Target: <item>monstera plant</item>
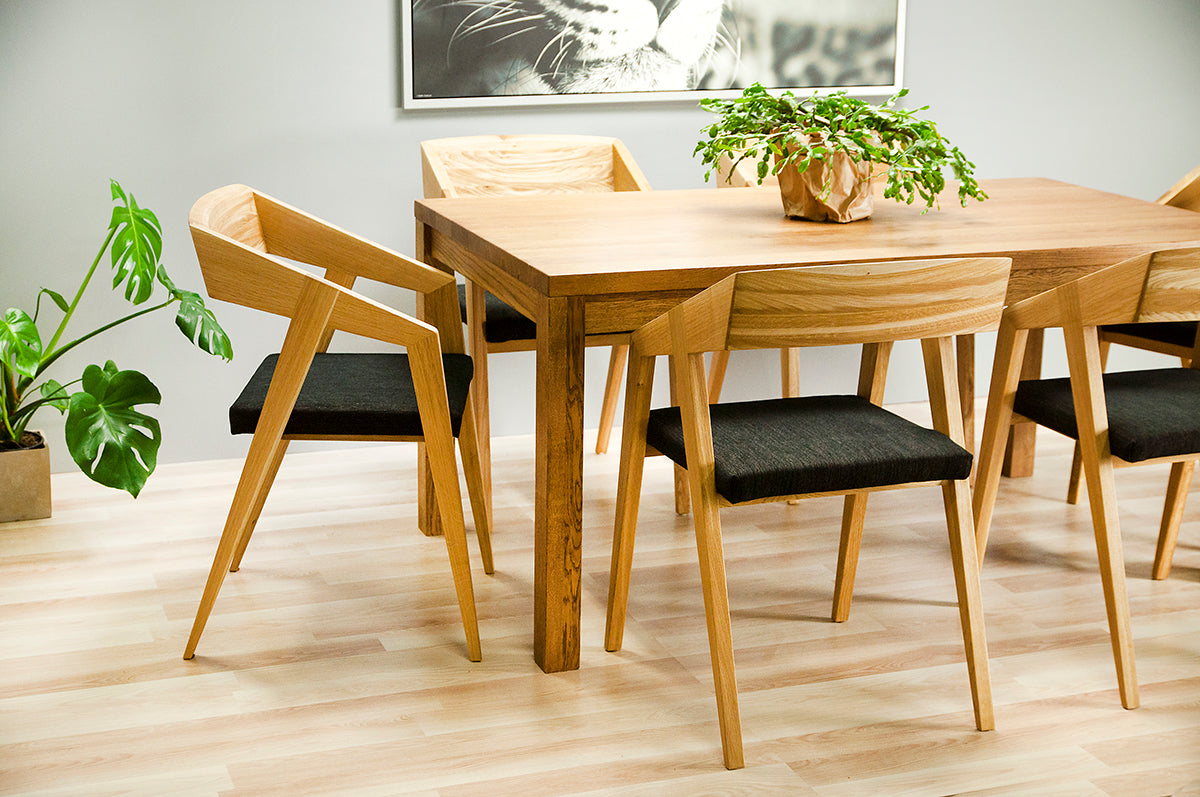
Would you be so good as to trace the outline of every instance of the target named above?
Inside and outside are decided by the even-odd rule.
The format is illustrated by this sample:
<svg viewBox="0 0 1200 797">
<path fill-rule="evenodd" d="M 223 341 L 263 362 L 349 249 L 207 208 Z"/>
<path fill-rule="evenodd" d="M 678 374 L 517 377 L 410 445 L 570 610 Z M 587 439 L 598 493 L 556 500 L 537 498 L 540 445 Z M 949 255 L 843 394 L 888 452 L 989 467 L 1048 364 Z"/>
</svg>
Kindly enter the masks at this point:
<svg viewBox="0 0 1200 797">
<path fill-rule="evenodd" d="M 203 351 L 229 360 L 232 356 L 231 342 L 199 294 L 177 288 L 161 263 L 163 231 L 153 211 L 141 207 L 114 179 L 111 183 L 113 207 L 106 238 L 71 299 L 44 286 L 36 296 L 32 314 L 20 308 L 8 308 L 0 319 L 0 465 L 8 452 L 43 446 L 40 435 L 28 429 L 38 411 L 50 407 L 66 415 L 64 434 L 67 448 L 80 469 L 95 482 L 138 495 L 155 466 L 162 437 L 158 421 L 145 412 L 143 406 L 161 403 L 160 390 L 142 372 L 120 369 L 112 359 L 85 367 L 79 378 L 65 384 L 46 375 L 64 355 L 112 328 L 175 305 L 175 322 L 180 331 Z M 68 337 L 68 328 L 107 251 L 110 255 L 113 289 L 123 289 L 124 297 L 136 309 L 77 337 Z"/>
</svg>

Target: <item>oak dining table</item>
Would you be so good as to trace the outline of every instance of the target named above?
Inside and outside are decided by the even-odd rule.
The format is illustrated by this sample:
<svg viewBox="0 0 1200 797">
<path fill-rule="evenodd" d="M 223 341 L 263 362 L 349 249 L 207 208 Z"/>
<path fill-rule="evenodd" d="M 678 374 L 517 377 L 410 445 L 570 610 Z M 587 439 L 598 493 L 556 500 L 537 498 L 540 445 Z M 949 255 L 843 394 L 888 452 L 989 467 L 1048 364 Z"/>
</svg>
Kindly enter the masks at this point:
<svg viewBox="0 0 1200 797">
<path fill-rule="evenodd" d="M 417 258 L 473 281 L 536 321 L 534 659 L 546 673 L 579 667 L 582 511 L 584 334 L 630 332 L 694 293 L 737 271 L 840 263 L 969 256 L 1005 256 L 1013 259 L 1007 300 L 1016 301 L 1122 259 L 1156 249 L 1200 245 L 1200 214 L 1050 179 L 1010 178 L 980 181 L 989 198 L 962 208 L 949 190 L 934 210 L 878 199 L 871 218 L 844 225 L 786 219 L 775 188 L 661 190 L 647 192 L 427 199 L 415 201 Z M 417 309 L 443 332 L 443 348 L 464 349 L 457 295 L 450 285 Z M 974 393 L 972 340 L 960 340 L 960 380 L 969 413 Z M 1016 440 L 1010 472 L 1018 476 L 1030 467 L 1032 443 Z M 430 496 L 424 499 L 420 523 L 429 532 L 437 526 Z"/>
</svg>

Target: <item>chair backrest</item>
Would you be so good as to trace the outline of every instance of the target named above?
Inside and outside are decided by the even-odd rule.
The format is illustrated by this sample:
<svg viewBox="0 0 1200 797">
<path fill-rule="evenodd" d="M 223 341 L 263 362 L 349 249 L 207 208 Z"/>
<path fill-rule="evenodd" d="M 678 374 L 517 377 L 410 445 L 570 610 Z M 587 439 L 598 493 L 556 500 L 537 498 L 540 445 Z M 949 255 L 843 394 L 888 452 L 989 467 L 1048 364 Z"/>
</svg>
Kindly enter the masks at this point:
<svg viewBox="0 0 1200 797">
<path fill-rule="evenodd" d="M 432 139 L 421 143 L 424 190 L 426 198 L 503 195 L 651 190 L 649 184 L 623 143 L 610 137 L 565 135 L 493 135 Z"/>
<path fill-rule="evenodd" d="M 1159 251 L 1134 257 L 1091 273 L 1070 283 L 1030 297 L 1009 307 L 1004 315 L 1005 323 L 1017 329 L 1065 327 L 1088 327 L 1112 324 L 1200 320 L 1200 248 Z"/>
<path fill-rule="evenodd" d="M 1200 166 L 1198 166 L 1155 201 L 1158 203 L 1193 211 L 1200 212 Z"/>
<path fill-rule="evenodd" d="M 1003 256 L 855 264 L 739 272 L 719 282 L 636 332 L 632 341 L 642 355 L 670 353 L 672 313 L 687 336 L 687 352 L 878 343 L 969 334 L 993 328 L 1000 319 L 1012 260 Z"/>
<path fill-rule="evenodd" d="M 213 190 L 196 201 L 189 214 L 189 225 L 208 294 L 213 298 L 283 316 L 294 318 L 306 291 L 327 294 L 333 310 L 329 318 L 330 335 L 334 328 L 381 338 L 403 345 L 431 333 L 436 341 L 437 329 L 349 290 L 358 275 L 425 294 L 454 282 L 451 275 L 372 243 L 240 184 Z M 285 258 L 326 269 L 322 278 L 279 258 Z"/>
</svg>

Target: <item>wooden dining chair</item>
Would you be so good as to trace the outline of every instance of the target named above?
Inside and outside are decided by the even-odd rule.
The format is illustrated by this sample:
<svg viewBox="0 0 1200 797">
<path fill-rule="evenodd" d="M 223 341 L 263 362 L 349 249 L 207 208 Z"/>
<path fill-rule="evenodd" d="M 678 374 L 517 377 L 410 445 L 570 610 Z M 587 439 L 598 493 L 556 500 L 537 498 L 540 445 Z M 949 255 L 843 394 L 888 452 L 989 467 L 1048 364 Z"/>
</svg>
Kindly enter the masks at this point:
<svg viewBox="0 0 1200 797">
<path fill-rule="evenodd" d="M 1184 490 L 1200 451 L 1200 360 L 1185 367 L 1102 373 L 1098 327 L 1108 324 L 1200 320 L 1200 249 L 1167 250 L 1132 258 L 1007 307 L 999 331 L 980 452 L 974 504 L 978 553 L 982 561 L 999 488 L 1000 467 L 1009 425 L 1015 420 L 1032 421 L 1080 442 L 1110 634 L 1122 704 L 1134 709 L 1139 702 L 1113 472 L 1117 465 L 1172 462 L 1164 514 L 1181 512 Z M 1030 331 L 1061 327 L 1066 349 L 1070 377 L 1021 381 L 1020 375 Z M 1169 566 L 1175 537 L 1160 535 L 1154 570 Z"/>
<path fill-rule="evenodd" d="M 425 140 L 421 146 L 425 198 L 651 190 L 649 184 L 624 144 L 616 138 L 574 135 L 485 135 Z M 477 367 L 473 397 L 480 432 L 484 471 L 490 501 L 490 428 L 488 374 L 489 353 L 536 350 L 536 324 L 505 301 L 469 281 L 459 287 L 462 318 L 468 329 L 469 350 Z M 597 453 L 606 453 L 619 397 L 620 380 L 627 353 L 627 333 L 586 336 L 586 346 L 612 346 L 596 445 Z"/>
<path fill-rule="evenodd" d="M 264 359 L 230 409 L 231 432 L 253 437 L 183 657 L 191 659 L 228 570 L 236 572 L 290 440 L 299 439 L 425 442 L 470 659 L 478 662 L 481 654 L 454 445 L 457 435 L 485 571 L 493 572 L 490 527 L 469 393 L 473 371 L 471 359 L 462 352 L 461 328 L 453 318 L 450 330 L 437 329 L 351 290 L 358 276 L 426 294 L 454 282 L 451 275 L 374 244 L 243 185 L 229 185 L 202 196 L 191 209 L 188 222 L 209 296 L 290 319 L 280 352 Z M 327 348 L 336 329 L 406 348 L 407 352 L 327 353 Z M 324 276 L 317 276 L 287 260 L 318 267 Z"/>
<path fill-rule="evenodd" d="M 1115 344 L 1177 357 L 1185 367 L 1200 354 L 1200 325 L 1193 321 L 1165 321 L 1152 323 L 1103 325 L 1099 329 L 1101 368 L 1106 366 L 1110 345 Z M 1157 204 L 1200 212 L 1200 165 L 1155 200 Z M 1067 501 L 1072 504 L 1078 503 L 1082 461 L 1080 448 L 1076 443 L 1069 480 Z M 1162 534 L 1170 533 L 1165 525 L 1170 518 L 1164 513 Z M 1159 577 L 1157 568 L 1155 578 L 1165 578 L 1165 573 Z"/>
<path fill-rule="evenodd" d="M 743 759 L 719 508 L 831 494 L 846 494 L 833 616 L 840 621 L 848 613 L 868 493 L 875 490 L 938 484 L 942 488 L 977 729 L 991 729 L 994 723 L 968 483 L 973 456 L 965 449 L 951 337 L 995 327 L 1003 304 L 1011 261 L 1007 258 L 959 259 L 828 266 L 735 273 L 641 328 L 631 337 L 606 632 L 606 650 L 619 650 L 622 644 L 644 457 L 662 453 L 688 472 L 725 766 L 741 768 Z M 709 405 L 703 355 L 712 351 L 861 344 L 863 353 L 857 395 L 811 396 Z M 888 360 L 894 340 L 921 339 L 933 420 L 932 430 L 909 421 L 881 407 Z M 670 353 L 675 357 L 680 406 L 649 410 L 655 356 Z"/>
</svg>

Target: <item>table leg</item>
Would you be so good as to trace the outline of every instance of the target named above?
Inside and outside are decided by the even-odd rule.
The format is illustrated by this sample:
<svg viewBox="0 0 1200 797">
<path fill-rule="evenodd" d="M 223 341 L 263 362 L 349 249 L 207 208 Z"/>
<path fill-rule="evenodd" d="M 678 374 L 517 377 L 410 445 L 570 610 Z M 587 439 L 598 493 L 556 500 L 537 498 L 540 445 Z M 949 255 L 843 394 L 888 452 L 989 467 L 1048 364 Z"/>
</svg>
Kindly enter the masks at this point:
<svg viewBox="0 0 1200 797">
<path fill-rule="evenodd" d="M 584 304 L 579 298 L 546 297 L 540 300 L 537 321 L 535 481 L 534 650 L 536 663 L 547 673 L 579 668 L 583 441 Z"/>
</svg>

